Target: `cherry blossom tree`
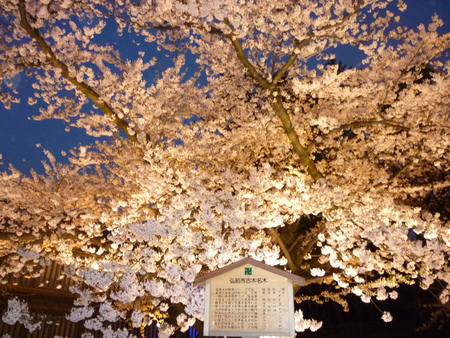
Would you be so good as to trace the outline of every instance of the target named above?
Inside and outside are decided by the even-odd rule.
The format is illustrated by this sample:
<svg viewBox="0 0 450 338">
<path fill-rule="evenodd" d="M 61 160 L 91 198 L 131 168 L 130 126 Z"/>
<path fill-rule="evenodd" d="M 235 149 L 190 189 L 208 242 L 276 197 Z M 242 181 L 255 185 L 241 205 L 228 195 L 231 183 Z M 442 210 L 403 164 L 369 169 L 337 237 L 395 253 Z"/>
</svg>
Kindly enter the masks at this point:
<svg viewBox="0 0 450 338">
<path fill-rule="evenodd" d="M 428 194 L 443 196 L 449 188 L 450 146 L 450 64 L 444 52 L 450 47 L 450 34 L 438 35 L 442 21 L 435 15 L 428 27 L 405 28 L 400 17 L 407 5 L 385 0 L 280 0 L 276 1 L 194 0 L 134 1 L 66 0 L 3 0 L 1 4 L 0 73 L 3 78 L 26 72 L 34 92 L 28 99 L 29 106 L 40 103 L 37 119 L 63 119 L 69 128 L 84 128 L 88 134 L 99 138 L 94 144 L 73 149 L 66 165 L 58 163 L 47 149 L 46 175 L 25 175 L 11 166 L 0 178 L 0 279 L 16 273 L 37 277 L 48 262 L 55 261 L 65 266 L 65 274 L 81 282 L 72 292 L 80 294 L 67 318 L 84 322 L 86 329 L 110 332 L 107 323 L 128 317 L 133 328 L 158 320 L 162 337 L 203 320 L 203 290 L 193 283 L 197 276 L 246 257 L 281 266 L 307 279 L 307 283 L 328 283 L 330 291 L 311 296 L 297 295 L 296 300 L 336 301 L 346 307 L 345 294 L 354 293 L 365 302 L 395 298 L 400 283 L 419 283 L 425 289 L 438 279 L 445 285 L 439 300 L 447 302 L 450 288 L 448 219 L 419 203 Z M 136 58 L 124 60 L 119 46 L 108 42 L 112 29 L 135 37 Z M 346 69 L 335 63 L 334 49 L 350 48 L 364 55 L 359 66 Z M 156 49 L 173 56 L 173 64 L 149 82 L 149 74 L 161 68 L 161 60 L 145 55 Z M 22 93 L 7 90 L 0 94 L 4 107 L 14 109 Z M 320 323 L 305 319 L 299 311 L 296 320 L 297 330 L 320 328 Z M 11 323 L 23 302 L 13 298 L 6 320 Z M 393 317 L 386 311 L 379 316 L 388 322 Z"/>
</svg>

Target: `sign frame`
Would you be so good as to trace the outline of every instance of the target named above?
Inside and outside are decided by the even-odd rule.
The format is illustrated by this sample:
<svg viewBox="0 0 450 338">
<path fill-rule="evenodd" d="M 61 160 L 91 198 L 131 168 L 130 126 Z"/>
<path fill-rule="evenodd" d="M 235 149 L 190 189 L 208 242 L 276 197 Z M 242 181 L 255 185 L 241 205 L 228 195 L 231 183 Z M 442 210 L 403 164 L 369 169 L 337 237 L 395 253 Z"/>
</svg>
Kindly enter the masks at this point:
<svg viewBox="0 0 450 338">
<path fill-rule="evenodd" d="M 200 277 L 195 280 L 196 284 L 205 285 L 205 307 L 204 336 L 232 336 L 246 337 L 269 336 L 295 336 L 294 305 L 293 284 L 305 285 L 305 278 L 301 277 L 254 260 L 250 258 L 245 258 L 239 261 Z M 216 306 L 215 310 L 217 315 L 217 302 L 224 299 L 217 295 L 218 290 L 224 290 L 227 292 L 237 292 L 238 296 L 242 296 L 243 289 L 253 293 L 254 300 L 253 306 L 257 307 L 256 311 L 249 311 L 259 320 L 255 320 L 255 326 L 251 329 L 239 327 L 228 330 L 227 327 L 223 328 L 214 328 L 214 321 L 213 306 Z M 272 304 L 267 305 L 264 293 L 268 289 L 272 290 L 272 297 L 275 296 L 273 292 L 277 292 L 279 308 Z M 265 312 L 277 311 L 279 320 L 279 328 L 274 328 L 272 320 L 270 324 L 265 324 L 265 320 L 269 315 L 271 320 L 273 316 Z M 242 308 L 242 302 L 235 300 L 232 306 L 239 306 L 235 309 L 229 309 L 225 314 L 235 310 L 244 313 L 249 312 L 247 308 Z M 251 278 L 254 270 L 259 277 L 263 273 L 267 274 L 268 278 Z M 247 284 L 231 284 L 241 280 L 247 282 Z M 263 328 L 261 326 L 261 313 L 264 313 Z M 219 308 L 223 309 L 227 305 L 219 304 Z M 241 278 L 232 278 L 232 276 L 238 276 Z M 268 298 L 268 300 L 275 300 L 274 298 Z M 218 316 L 224 315 L 219 312 Z M 271 325 L 267 329 L 266 325 Z M 286 314 L 287 318 L 283 318 Z"/>
</svg>

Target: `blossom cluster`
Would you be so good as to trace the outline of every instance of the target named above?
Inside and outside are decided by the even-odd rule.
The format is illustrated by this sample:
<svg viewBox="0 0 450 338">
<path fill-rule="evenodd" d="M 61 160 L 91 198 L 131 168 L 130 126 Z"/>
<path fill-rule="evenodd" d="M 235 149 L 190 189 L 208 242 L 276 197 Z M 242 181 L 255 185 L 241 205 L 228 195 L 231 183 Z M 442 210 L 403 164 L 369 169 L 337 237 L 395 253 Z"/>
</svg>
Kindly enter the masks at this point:
<svg viewBox="0 0 450 338">
<path fill-rule="evenodd" d="M 67 318 L 103 335 L 129 337 L 127 330 L 113 330 L 109 323 L 130 318 L 133 329 L 157 320 L 160 337 L 169 337 L 178 329 L 185 331 L 197 320 L 204 321 L 204 289 L 194 284 L 196 277 L 249 256 L 270 265 L 284 265 L 314 282 L 327 281 L 339 292 L 354 293 L 363 301 L 396 299 L 398 284 L 417 281 L 426 289 L 437 279 L 446 282 L 440 300 L 448 303 L 450 233 L 444 217 L 417 204 L 429 193 L 448 190 L 449 153 L 450 62 L 442 55 L 450 46 L 450 34 L 438 34 L 443 22 L 435 15 L 429 25 L 407 30 L 400 19 L 407 6 L 400 0 L 395 11 L 385 0 L 349 1 L 244 1 L 228 0 L 108 2 L 100 1 L 31 1 L 19 0 L 2 3 L 0 38 L 0 76 L 7 79 L 21 73 L 29 76 L 32 95 L 26 102 L 39 109 L 36 119 L 62 118 L 69 128 L 83 128 L 98 141 L 70 150 L 69 164 L 58 164 L 51 152 L 45 149 L 44 176 L 32 171 L 28 177 L 14 168 L 0 174 L 0 280 L 6 283 L 10 274 L 24 274 L 37 278 L 52 261 L 63 265 L 65 273 L 77 283 L 70 290 L 79 295 Z M 10 324 L 20 322 L 31 330 L 38 329 L 22 300 L 12 298 L 3 320 Z M 342 70 L 330 49 L 339 46 L 358 49 L 363 55 L 360 66 Z M 0 92 L 0 100 L 6 109 L 15 108 L 22 91 L 16 88 Z M 302 311 L 296 311 L 296 331 L 318 330 L 323 322 L 303 318 Z M 304 232 L 299 225 L 292 234 L 288 232 L 301 218 L 320 219 Z M 133 44 L 134 55 L 124 61 L 122 45 L 122 34 Z M 180 309 L 175 318 L 168 319 L 170 307 Z M 108 41 L 112 30 L 117 29 L 117 42 Z M 166 55 L 171 56 L 171 64 L 160 69 Z M 384 311 L 382 319 L 388 323 L 393 317 Z"/>
</svg>

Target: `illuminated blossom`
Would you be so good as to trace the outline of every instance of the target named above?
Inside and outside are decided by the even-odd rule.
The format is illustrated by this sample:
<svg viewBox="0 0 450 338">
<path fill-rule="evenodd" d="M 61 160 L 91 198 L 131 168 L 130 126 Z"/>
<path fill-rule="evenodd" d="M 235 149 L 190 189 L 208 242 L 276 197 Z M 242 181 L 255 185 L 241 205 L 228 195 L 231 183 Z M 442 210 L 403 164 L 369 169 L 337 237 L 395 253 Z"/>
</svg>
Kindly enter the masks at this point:
<svg viewBox="0 0 450 338">
<path fill-rule="evenodd" d="M 0 177 L 0 282 L 8 283 L 12 274 L 36 279 L 54 264 L 61 266 L 61 278 L 71 278 L 70 291 L 78 296 L 68 318 L 105 337 L 128 337 L 128 332 L 110 327 L 108 323 L 131 318 L 133 328 L 157 319 L 160 337 L 168 337 L 178 329 L 185 330 L 197 320 L 204 320 L 204 288 L 194 284 L 197 277 L 247 257 L 306 276 L 307 283 L 329 283 L 324 293 L 311 296 L 341 301 L 350 290 L 364 302 L 397 298 L 396 288 L 403 283 L 419 283 L 426 290 L 437 280 L 449 286 L 450 232 L 444 218 L 419 203 L 449 188 L 446 171 L 450 166 L 450 127 L 448 118 L 450 90 L 449 34 L 441 34 L 443 23 L 436 14 L 427 25 L 405 29 L 403 0 L 389 7 L 386 0 L 346 1 L 258 1 L 214 0 L 116 1 L 90 0 L 38 1 L 14 0 L 1 4 L 0 47 L 0 78 L 5 79 L 0 96 L 2 106 L 38 119 L 61 119 L 68 131 L 80 128 L 97 140 L 71 149 L 62 149 L 66 164 L 57 163 L 57 157 L 39 144 L 45 174 L 23 173 L 11 166 Z M 24 302 L 12 297 L 3 320 L 37 329 Z M 352 50 L 361 58 L 346 68 L 336 64 L 340 48 Z M 308 318 L 296 312 L 296 330 L 318 330 L 323 323 Z M 448 301 L 448 289 L 438 299 Z M 382 319 L 393 319 L 386 312 Z"/>
<path fill-rule="evenodd" d="M 390 313 L 385 311 L 384 313 L 383 311 L 382 317 L 383 321 L 387 322 L 391 322 L 393 318 L 391 314 Z"/>
</svg>

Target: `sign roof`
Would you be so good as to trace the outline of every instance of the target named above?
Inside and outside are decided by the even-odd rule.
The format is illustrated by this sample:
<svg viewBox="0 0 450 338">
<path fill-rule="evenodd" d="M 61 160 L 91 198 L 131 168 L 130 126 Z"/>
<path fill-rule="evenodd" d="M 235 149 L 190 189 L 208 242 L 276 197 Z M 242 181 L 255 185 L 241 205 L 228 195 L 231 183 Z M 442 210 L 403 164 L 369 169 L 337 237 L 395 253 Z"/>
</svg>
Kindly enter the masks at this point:
<svg viewBox="0 0 450 338">
<path fill-rule="evenodd" d="M 251 265 L 284 277 L 292 281 L 294 284 L 303 285 L 305 284 L 305 279 L 302 277 L 263 263 L 257 261 L 251 258 L 246 257 L 240 260 L 227 266 L 211 272 L 195 279 L 194 283 L 199 284 L 204 284 L 208 280 L 218 276 L 222 274 L 240 267 L 244 265 Z"/>
</svg>

